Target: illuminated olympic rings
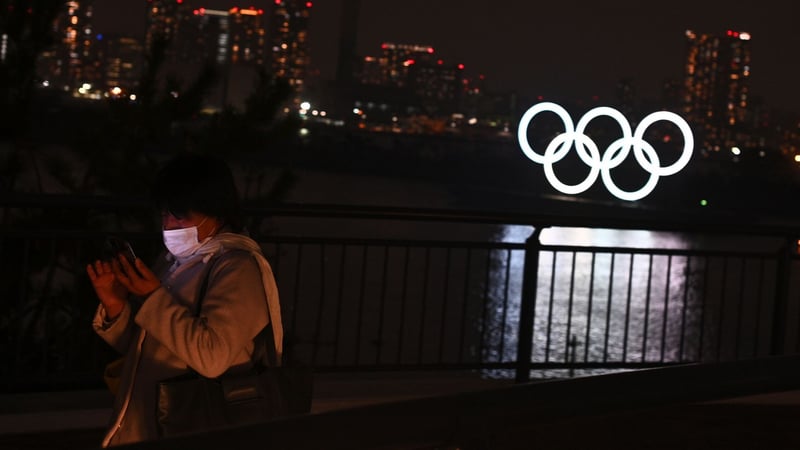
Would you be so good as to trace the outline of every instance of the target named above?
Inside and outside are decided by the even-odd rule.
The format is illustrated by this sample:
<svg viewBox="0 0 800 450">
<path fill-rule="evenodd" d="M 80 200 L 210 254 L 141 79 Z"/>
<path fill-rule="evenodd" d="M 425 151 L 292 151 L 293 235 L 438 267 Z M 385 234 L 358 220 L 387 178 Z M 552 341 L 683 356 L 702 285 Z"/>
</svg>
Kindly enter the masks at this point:
<svg viewBox="0 0 800 450">
<path fill-rule="evenodd" d="M 632 133 L 630 123 L 618 110 L 608 107 L 597 107 L 590 110 L 580 119 L 575 127 L 571 118 L 566 110 L 558 104 L 546 102 L 535 105 L 526 111 L 520 120 L 518 131 L 518 139 L 522 150 L 529 159 L 544 166 L 545 175 L 550 184 L 560 192 L 571 195 L 582 193 L 592 186 L 600 174 L 607 190 L 619 199 L 633 201 L 643 198 L 652 192 L 661 176 L 673 175 L 684 168 L 688 163 L 692 155 L 694 143 L 692 132 L 687 122 L 675 113 L 664 111 L 654 112 L 645 117 Z M 652 145 L 642 139 L 647 127 L 658 121 L 669 121 L 678 127 L 683 136 L 683 151 L 679 159 L 669 166 L 662 167 L 658 155 Z M 559 116 L 565 126 L 565 132 L 558 135 L 550 142 L 543 154 L 536 153 L 528 141 L 527 131 L 531 121 L 538 113 L 551 112 Z M 611 169 L 618 167 L 627 158 L 632 148 L 638 164 L 651 175 L 648 180 L 640 189 L 631 192 L 620 189 L 613 181 L 610 173 Z M 584 181 L 574 185 L 565 184 L 558 179 L 554 172 L 553 164 L 563 159 L 574 145 L 581 160 L 590 167 L 590 172 Z M 596 143 L 584 133 L 587 126 L 593 119 L 605 116 L 617 121 L 622 131 L 622 137 L 611 143 L 601 156 Z"/>
</svg>

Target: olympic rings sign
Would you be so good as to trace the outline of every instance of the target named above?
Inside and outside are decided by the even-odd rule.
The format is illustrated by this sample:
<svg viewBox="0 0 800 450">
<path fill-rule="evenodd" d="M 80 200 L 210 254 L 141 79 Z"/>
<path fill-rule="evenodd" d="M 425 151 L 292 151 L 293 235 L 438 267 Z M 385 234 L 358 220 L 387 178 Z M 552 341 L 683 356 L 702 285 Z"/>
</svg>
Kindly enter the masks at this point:
<svg viewBox="0 0 800 450">
<path fill-rule="evenodd" d="M 661 176 L 673 175 L 683 169 L 688 163 L 692 155 L 694 143 L 693 134 L 687 122 L 677 114 L 666 111 L 660 111 L 649 114 L 638 125 L 634 131 L 622 113 L 612 107 L 596 107 L 587 112 L 575 126 L 567 111 L 559 105 L 551 102 L 543 102 L 533 106 L 523 114 L 518 127 L 518 140 L 522 150 L 529 159 L 544 166 L 545 175 L 549 183 L 560 192 L 572 195 L 582 193 L 594 184 L 599 174 L 608 192 L 620 199 L 634 201 L 643 198 L 652 192 Z M 668 121 L 677 126 L 683 136 L 683 150 L 681 156 L 673 164 L 663 167 L 653 146 L 642 139 L 646 129 L 657 121 Z M 554 138 L 546 148 L 543 154 L 536 153 L 528 141 L 527 131 L 533 118 L 544 111 L 556 114 L 564 124 L 565 131 Z M 612 179 L 610 171 L 620 165 L 628 156 L 632 148 L 637 163 L 650 174 L 648 181 L 638 190 L 628 192 L 618 187 Z M 602 116 L 610 117 L 618 123 L 622 132 L 622 137 L 611 143 L 605 150 L 601 157 L 597 144 L 583 132 L 591 121 Z M 555 176 L 553 164 L 565 158 L 573 145 L 581 161 L 589 166 L 590 172 L 584 181 L 574 185 L 569 185 L 562 182 Z"/>
</svg>

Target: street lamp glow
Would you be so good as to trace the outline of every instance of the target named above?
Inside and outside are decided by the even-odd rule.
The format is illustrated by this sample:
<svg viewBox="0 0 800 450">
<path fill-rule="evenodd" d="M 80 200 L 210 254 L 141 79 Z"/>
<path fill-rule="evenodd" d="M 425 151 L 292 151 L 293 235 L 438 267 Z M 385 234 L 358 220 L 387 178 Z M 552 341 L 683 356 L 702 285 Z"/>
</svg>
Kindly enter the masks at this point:
<svg viewBox="0 0 800 450">
<path fill-rule="evenodd" d="M 303 102 L 300 104 L 300 108 L 305 110 L 309 110 L 311 109 L 311 105 L 310 102 L 309 102 L 305 101 L 307 102 Z"/>
</svg>

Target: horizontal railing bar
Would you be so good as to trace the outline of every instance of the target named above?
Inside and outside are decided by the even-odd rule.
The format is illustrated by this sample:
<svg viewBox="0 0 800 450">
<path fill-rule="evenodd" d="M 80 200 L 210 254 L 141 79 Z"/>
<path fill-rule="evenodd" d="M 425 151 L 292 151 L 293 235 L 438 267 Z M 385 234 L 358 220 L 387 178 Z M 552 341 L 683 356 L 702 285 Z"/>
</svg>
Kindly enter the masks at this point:
<svg viewBox="0 0 800 450">
<path fill-rule="evenodd" d="M 615 253 L 642 255 L 688 256 L 708 256 L 712 257 L 725 256 L 739 256 L 773 258 L 777 257 L 775 252 L 754 251 L 752 252 L 737 250 L 738 251 L 716 250 L 678 249 L 651 248 L 619 247 L 575 246 L 577 245 L 550 245 L 544 244 L 538 248 L 543 251 L 562 252 L 573 252 L 590 254 Z"/>
<path fill-rule="evenodd" d="M 411 364 L 368 364 L 360 365 L 356 364 L 350 365 L 314 365 L 314 371 L 320 373 L 359 372 L 401 372 L 418 370 L 423 371 L 470 371 L 493 370 L 514 370 L 519 364 L 515 362 L 499 362 L 497 363 L 451 363 Z M 691 361 L 677 362 L 639 362 L 635 361 L 623 362 L 577 362 L 573 363 L 552 361 L 554 362 L 530 362 L 531 370 L 568 370 L 611 369 L 645 369 L 689 364 Z"/>
<path fill-rule="evenodd" d="M 319 245 L 318 244 L 379 246 L 400 247 L 425 247 L 433 249 L 439 248 L 460 249 L 472 248 L 477 249 L 497 249 L 524 250 L 524 243 L 500 242 L 456 241 L 444 240 L 400 239 L 359 238 L 323 237 L 307 237 L 275 235 L 271 236 L 256 236 L 258 243 L 303 244 Z"/>
</svg>

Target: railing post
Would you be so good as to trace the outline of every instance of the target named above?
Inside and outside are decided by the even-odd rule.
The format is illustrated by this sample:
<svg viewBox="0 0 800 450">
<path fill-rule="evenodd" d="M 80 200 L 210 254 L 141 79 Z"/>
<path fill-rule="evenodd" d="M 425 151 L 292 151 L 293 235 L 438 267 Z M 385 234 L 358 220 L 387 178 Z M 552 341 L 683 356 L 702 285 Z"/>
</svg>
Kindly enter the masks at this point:
<svg viewBox="0 0 800 450">
<path fill-rule="evenodd" d="M 545 227 L 535 226 L 533 233 L 527 239 L 525 245 L 525 252 L 520 309 L 517 356 L 517 364 L 515 381 L 519 383 L 530 381 L 530 371 L 532 360 L 535 311 L 538 280 L 539 254 L 541 244 L 539 240 L 541 232 Z"/>
<path fill-rule="evenodd" d="M 791 277 L 791 263 L 792 255 L 797 244 L 796 238 L 788 238 L 779 251 L 780 252 L 777 259 L 776 282 L 775 299 L 773 307 L 773 319 L 770 352 L 771 355 L 784 355 L 786 338 L 789 288 Z"/>
</svg>

